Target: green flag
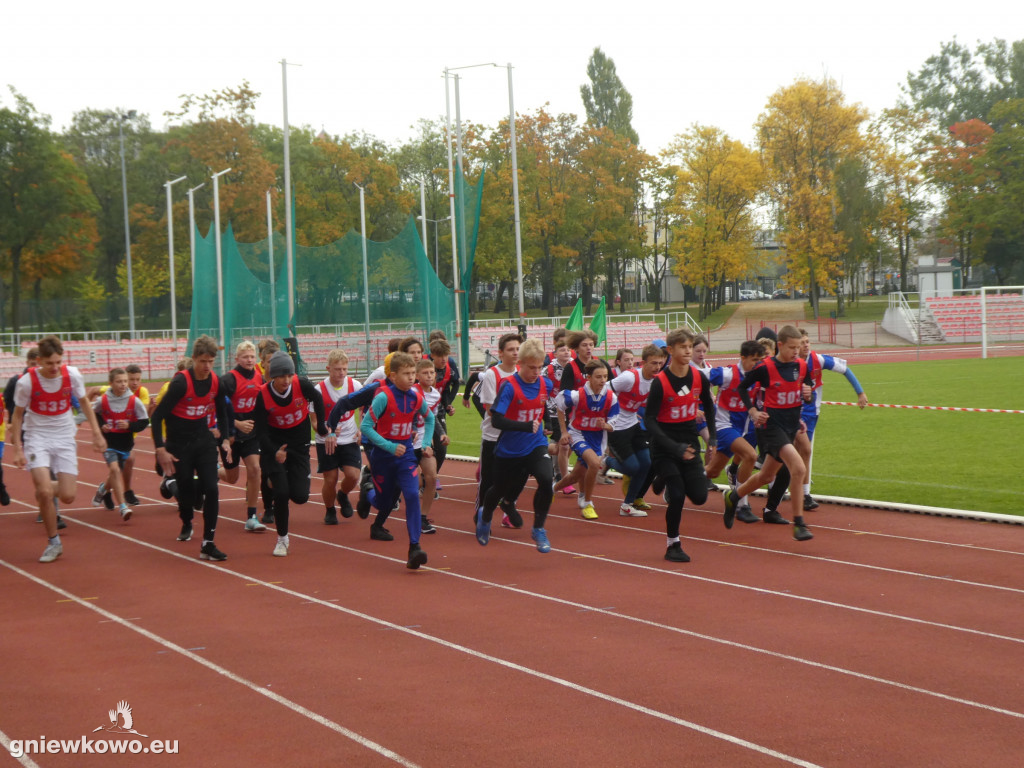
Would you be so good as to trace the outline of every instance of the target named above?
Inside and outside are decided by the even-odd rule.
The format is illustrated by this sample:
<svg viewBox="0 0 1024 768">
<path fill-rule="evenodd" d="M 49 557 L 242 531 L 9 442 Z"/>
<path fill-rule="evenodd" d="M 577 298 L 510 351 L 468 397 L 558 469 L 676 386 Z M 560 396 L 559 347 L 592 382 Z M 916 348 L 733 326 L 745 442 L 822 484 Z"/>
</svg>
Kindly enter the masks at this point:
<svg viewBox="0 0 1024 768">
<path fill-rule="evenodd" d="M 596 333 L 598 337 L 597 347 L 605 344 L 606 338 L 606 299 L 602 296 L 600 304 L 594 316 L 590 325 L 590 330 Z"/>
<path fill-rule="evenodd" d="M 568 331 L 583 330 L 583 309 L 582 298 L 579 298 L 565 326 Z"/>
</svg>

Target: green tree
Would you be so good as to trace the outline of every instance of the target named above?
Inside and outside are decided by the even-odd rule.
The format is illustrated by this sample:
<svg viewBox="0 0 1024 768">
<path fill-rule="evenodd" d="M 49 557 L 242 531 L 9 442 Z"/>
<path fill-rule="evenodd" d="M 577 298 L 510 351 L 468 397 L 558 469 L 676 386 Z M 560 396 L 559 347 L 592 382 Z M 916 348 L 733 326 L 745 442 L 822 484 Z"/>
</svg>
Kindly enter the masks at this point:
<svg viewBox="0 0 1024 768">
<path fill-rule="evenodd" d="M 70 155 L 63 151 L 60 140 L 49 131 L 50 117 L 38 113 L 25 97 L 11 89 L 14 107 L 0 106 L 0 222 L 0 256 L 4 261 L 3 274 L 10 276 L 10 305 L 11 323 L 15 333 L 21 329 L 20 306 L 23 277 L 36 282 L 37 297 L 42 279 L 73 269 L 90 256 L 96 242 L 95 213 L 98 207 L 83 175 Z"/>
<path fill-rule="evenodd" d="M 631 123 L 632 117 L 632 96 L 623 84 L 616 71 L 614 61 L 603 52 L 600 47 L 596 47 L 588 61 L 587 72 L 590 83 L 579 87 L 587 116 L 587 122 L 597 127 L 608 127 L 616 134 L 627 138 L 635 145 L 639 144 L 638 136 Z"/>
</svg>

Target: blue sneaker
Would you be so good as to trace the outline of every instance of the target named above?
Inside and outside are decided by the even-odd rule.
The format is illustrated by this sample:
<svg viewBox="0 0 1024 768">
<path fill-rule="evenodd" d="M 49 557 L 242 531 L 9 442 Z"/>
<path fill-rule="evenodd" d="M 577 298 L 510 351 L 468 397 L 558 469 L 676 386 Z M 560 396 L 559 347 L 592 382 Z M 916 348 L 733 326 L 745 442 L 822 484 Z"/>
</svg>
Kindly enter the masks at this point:
<svg viewBox="0 0 1024 768">
<path fill-rule="evenodd" d="M 536 542 L 538 552 L 543 553 L 550 552 L 551 548 L 546 532 L 544 528 L 533 528 L 531 534 L 532 539 Z"/>
<path fill-rule="evenodd" d="M 486 546 L 488 543 L 490 535 L 491 527 L 490 523 L 483 521 L 481 514 L 478 518 L 476 526 L 476 536 L 477 540 L 481 546 Z"/>
</svg>

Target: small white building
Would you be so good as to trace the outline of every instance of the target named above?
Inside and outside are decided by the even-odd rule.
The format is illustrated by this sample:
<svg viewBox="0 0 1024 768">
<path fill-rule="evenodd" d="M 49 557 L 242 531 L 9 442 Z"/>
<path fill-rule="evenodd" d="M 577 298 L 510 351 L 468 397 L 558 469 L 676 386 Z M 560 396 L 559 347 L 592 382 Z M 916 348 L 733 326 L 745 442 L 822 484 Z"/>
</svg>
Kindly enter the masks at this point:
<svg viewBox="0 0 1024 768">
<path fill-rule="evenodd" d="M 918 258 L 918 289 L 923 297 L 953 297 L 954 291 L 963 288 L 962 267 L 959 261 L 954 257 L 943 257 L 937 258 L 931 255 L 923 255 Z"/>
</svg>

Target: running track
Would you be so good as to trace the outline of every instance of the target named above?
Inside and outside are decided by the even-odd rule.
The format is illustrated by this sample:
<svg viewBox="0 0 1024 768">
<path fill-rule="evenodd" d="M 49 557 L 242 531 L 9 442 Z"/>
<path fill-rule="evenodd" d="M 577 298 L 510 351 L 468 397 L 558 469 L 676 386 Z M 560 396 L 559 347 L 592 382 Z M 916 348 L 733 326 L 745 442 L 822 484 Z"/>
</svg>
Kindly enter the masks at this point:
<svg viewBox="0 0 1024 768">
<path fill-rule="evenodd" d="M 556 498 L 548 528 L 554 551 L 540 556 L 525 531 L 496 530 L 488 547 L 479 547 L 470 531 L 473 464 L 449 462 L 442 471 L 445 489 L 432 514 L 440 533 L 423 539 L 431 563 L 419 573 L 405 570 L 405 524 L 393 517 L 394 543 L 373 542 L 359 518 L 325 528 L 319 502 L 294 510 L 291 556 L 272 558 L 274 534 L 245 534 L 243 489 L 223 486 L 218 544 L 230 557 L 224 565 L 200 562 L 198 541 L 178 543 L 176 509 L 158 496 L 149 438 L 140 437 L 135 487 L 144 501 L 128 524 L 88 501 L 104 471 L 98 457 L 81 441 L 79 500 L 65 512 L 64 555 L 52 566 L 36 563 L 45 541 L 30 504 L 28 476 L 7 464 L 4 472 L 15 502 L 0 511 L 0 660 L 0 739 L 89 737 L 122 698 L 132 704 L 136 729 L 150 737 L 179 741 L 179 755 L 32 755 L 25 765 L 354 766 L 857 766 L 1006 766 L 1019 764 L 1024 744 L 1024 540 L 1020 527 L 827 506 L 809 516 L 816 539 L 797 545 L 784 527 L 721 525 L 721 494 L 683 515 L 684 545 L 692 564 L 665 563 L 662 505 L 646 521 L 617 517 L 617 485 L 598 490 L 599 522 L 582 521 L 571 498 Z M 3 752 L 0 765 L 17 764 Z"/>
</svg>

